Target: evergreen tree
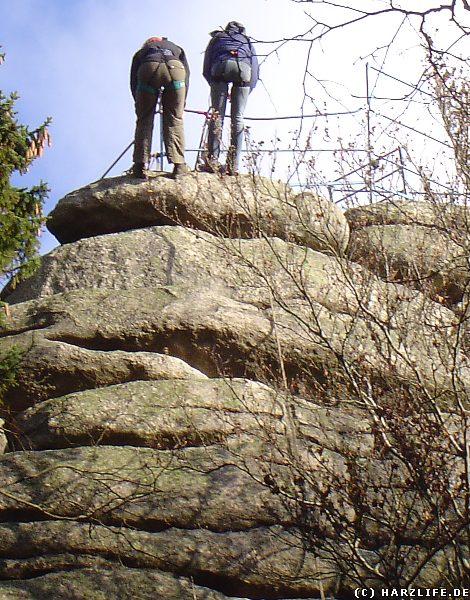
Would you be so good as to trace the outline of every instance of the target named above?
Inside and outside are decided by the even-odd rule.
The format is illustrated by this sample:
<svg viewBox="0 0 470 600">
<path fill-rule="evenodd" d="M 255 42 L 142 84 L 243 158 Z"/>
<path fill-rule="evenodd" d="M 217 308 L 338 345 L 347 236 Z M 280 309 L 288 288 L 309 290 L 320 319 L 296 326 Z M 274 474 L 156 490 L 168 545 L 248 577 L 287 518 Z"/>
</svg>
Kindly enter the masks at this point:
<svg viewBox="0 0 470 600">
<path fill-rule="evenodd" d="M 38 247 L 38 235 L 44 220 L 42 208 L 48 190 L 45 184 L 41 183 L 28 189 L 13 186 L 10 181 L 14 173 L 24 174 L 34 159 L 42 154 L 45 145 L 51 143 L 47 129 L 49 118 L 39 128 L 30 131 L 26 126 L 18 123 L 15 117 L 14 102 L 18 97 L 14 92 L 6 96 L 0 91 L 0 279 L 10 278 L 13 284 L 20 279 L 30 274 L 36 266 L 35 258 Z M 4 390 L 14 384 L 21 360 L 21 353 L 15 348 L 0 357 L 0 404 Z M 5 316 L 7 305 L 0 304 L 0 327 Z M 0 65 L 5 55 L 0 53 Z"/>
<path fill-rule="evenodd" d="M 0 256 L 0 276 L 6 276 L 18 280 L 30 274 L 35 265 L 34 259 L 38 248 L 38 233 L 44 221 L 42 209 L 48 190 L 46 185 L 42 182 L 28 189 L 13 186 L 10 181 L 14 173 L 24 174 L 34 159 L 41 155 L 46 144 L 50 145 L 50 138 L 47 129 L 49 118 L 39 128 L 32 130 L 17 122 L 13 104 L 18 97 L 14 92 L 6 96 L 0 90 Z M 3 61 L 4 55 L 0 53 L 0 65 Z"/>
</svg>

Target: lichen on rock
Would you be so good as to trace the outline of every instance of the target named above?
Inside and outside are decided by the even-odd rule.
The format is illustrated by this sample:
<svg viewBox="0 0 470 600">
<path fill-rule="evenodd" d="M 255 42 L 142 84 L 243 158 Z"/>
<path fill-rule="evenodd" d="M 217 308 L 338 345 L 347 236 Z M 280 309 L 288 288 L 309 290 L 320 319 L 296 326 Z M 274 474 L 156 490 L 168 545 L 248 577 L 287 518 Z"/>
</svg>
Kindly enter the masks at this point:
<svg viewBox="0 0 470 600">
<path fill-rule="evenodd" d="M 470 379 L 465 315 L 455 309 L 445 287 L 451 279 L 463 294 L 468 273 L 453 279 L 446 267 L 459 261 L 450 240 L 444 255 L 441 224 L 456 212 L 403 203 L 342 210 L 308 190 L 295 194 L 286 184 L 246 175 L 234 179 L 195 172 L 173 180 L 161 175 L 139 183 L 124 177 L 96 182 L 63 198 L 54 210 L 47 224 L 63 244 L 41 259 L 39 270 L 14 290 L 3 290 L 11 310 L 0 331 L 0 349 L 20 348 L 23 361 L 17 384 L 6 392 L 2 414 L 8 445 L 0 460 L 0 597 L 36 598 L 212 600 L 309 598 L 350 596 L 359 584 L 376 590 L 392 579 L 398 585 L 440 587 L 468 550 L 461 516 L 465 513 L 465 427 Z M 416 286 L 405 278 L 415 266 L 435 287 Z"/>
</svg>

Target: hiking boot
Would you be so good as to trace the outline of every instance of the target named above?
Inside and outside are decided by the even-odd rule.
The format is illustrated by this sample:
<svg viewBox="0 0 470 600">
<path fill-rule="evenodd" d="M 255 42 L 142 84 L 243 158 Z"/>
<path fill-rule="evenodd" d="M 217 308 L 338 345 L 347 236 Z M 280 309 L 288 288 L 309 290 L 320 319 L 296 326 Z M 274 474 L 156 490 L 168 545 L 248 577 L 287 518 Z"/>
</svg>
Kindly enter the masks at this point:
<svg viewBox="0 0 470 600">
<path fill-rule="evenodd" d="M 234 147 L 230 147 L 228 152 L 226 161 L 225 174 L 231 176 L 237 176 L 239 173 L 235 152 L 233 148 Z"/>
<path fill-rule="evenodd" d="M 237 176 L 239 175 L 239 171 L 238 168 L 233 166 L 234 165 L 229 165 L 227 164 L 224 171 L 226 175 L 231 176 Z"/>
<path fill-rule="evenodd" d="M 225 174 L 231 176 L 237 176 L 239 173 L 237 156 L 235 155 L 237 154 L 234 146 L 230 146 L 227 153 L 226 162 Z"/>
<path fill-rule="evenodd" d="M 142 179 L 146 179 L 146 176 L 144 172 L 144 163 L 134 163 L 132 170 L 132 173 L 133 177 Z"/>
<path fill-rule="evenodd" d="M 222 167 L 222 166 L 217 160 L 213 158 L 208 158 L 200 168 L 201 173 L 202 172 L 209 173 L 221 173 Z"/>
<path fill-rule="evenodd" d="M 185 163 L 179 163 L 174 165 L 173 174 L 174 177 L 185 174 L 190 172 L 190 170 L 189 166 Z"/>
</svg>

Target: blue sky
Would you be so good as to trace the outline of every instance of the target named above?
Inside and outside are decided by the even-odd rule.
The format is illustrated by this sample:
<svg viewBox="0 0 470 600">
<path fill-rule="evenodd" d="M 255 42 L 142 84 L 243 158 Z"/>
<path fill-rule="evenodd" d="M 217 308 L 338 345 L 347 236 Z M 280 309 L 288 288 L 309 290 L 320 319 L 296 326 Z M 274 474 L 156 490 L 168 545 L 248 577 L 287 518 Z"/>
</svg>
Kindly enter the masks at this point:
<svg viewBox="0 0 470 600">
<path fill-rule="evenodd" d="M 208 33 L 232 20 L 241 21 L 254 39 L 269 41 L 287 38 L 307 30 L 311 23 L 305 11 L 310 5 L 284 0 L 239 0 L 232 2 L 207 0 L 0 0 L 0 43 L 7 59 L 0 69 L 0 88 L 5 94 L 15 90 L 21 95 L 16 105 L 19 121 L 33 128 L 50 115 L 53 120 L 51 127 L 52 145 L 33 165 L 20 185 L 46 181 L 51 190 L 45 209 L 47 213 L 67 193 L 98 179 L 132 140 L 134 131 L 134 109 L 129 87 L 129 69 L 132 55 L 150 35 L 164 35 L 185 49 L 191 68 L 191 77 L 187 108 L 195 110 L 207 110 L 210 91 L 201 73 L 204 50 L 209 40 Z M 365 103 L 364 61 L 356 59 L 390 39 L 395 33 L 396 21 L 388 18 L 359 33 L 355 30 L 339 32 L 314 49 L 312 65 L 318 78 L 312 100 L 304 101 L 303 76 L 308 46 L 305 42 L 287 44 L 261 64 L 261 81 L 250 97 L 246 115 L 256 117 L 271 117 L 314 112 L 317 107 L 324 111 L 361 108 Z M 280 145 L 288 147 L 299 121 L 255 122 L 250 124 L 252 138 L 269 146 L 274 138 L 282 138 Z M 395 66 L 402 76 L 412 79 L 421 68 L 419 60 L 410 61 L 404 53 L 416 50 L 417 43 L 415 39 L 402 44 L 403 52 L 395 55 Z M 185 117 L 186 148 L 198 148 L 203 121 L 200 116 L 189 114 Z M 131 166 L 130 151 L 109 174 L 118 175 Z M 57 243 L 46 231 L 42 236 L 42 253 Z M 257 51 L 261 56 L 273 50 L 276 45 L 257 43 Z M 317 145 L 328 143 L 323 133 L 318 133 Z M 195 154 L 187 153 L 188 164 L 194 165 Z M 363 5 L 371 0 L 354 0 L 356 5 Z M 316 124 L 308 121 L 306 130 Z M 158 126 L 154 134 L 158 141 Z M 381 0 L 372 0 L 376 6 Z"/>
</svg>

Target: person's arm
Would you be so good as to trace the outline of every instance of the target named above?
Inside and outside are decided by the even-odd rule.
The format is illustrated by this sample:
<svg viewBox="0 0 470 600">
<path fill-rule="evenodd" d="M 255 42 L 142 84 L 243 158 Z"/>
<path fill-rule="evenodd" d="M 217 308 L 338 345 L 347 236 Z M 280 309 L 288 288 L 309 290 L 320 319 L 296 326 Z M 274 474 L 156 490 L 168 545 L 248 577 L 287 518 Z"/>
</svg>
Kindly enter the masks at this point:
<svg viewBox="0 0 470 600">
<path fill-rule="evenodd" d="M 212 80 L 211 74 L 212 60 L 212 51 L 214 43 L 214 38 L 212 38 L 207 47 L 205 53 L 204 57 L 203 72 L 203 76 L 210 85 Z"/>
<path fill-rule="evenodd" d="M 190 70 L 188 61 L 187 60 L 184 50 L 180 47 L 178 47 L 180 53 L 178 57 L 178 58 L 182 63 L 185 69 L 185 81 L 186 95 L 187 97 L 189 86 Z"/>
<path fill-rule="evenodd" d="M 137 74 L 138 68 L 140 64 L 140 51 L 137 51 L 133 57 L 131 66 L 130 77 L 130 86 L 133 98 L 135 99 L 136 90 L 137 86 Z"/>
<path fill-rule="evenodd" d="M 259 77 L 259 66 L 258 59 L 253 46 L 250 41 L 251 59 L 251 71 L 250 90 L 254 89 L 258 81 Z"/>
</svg>

